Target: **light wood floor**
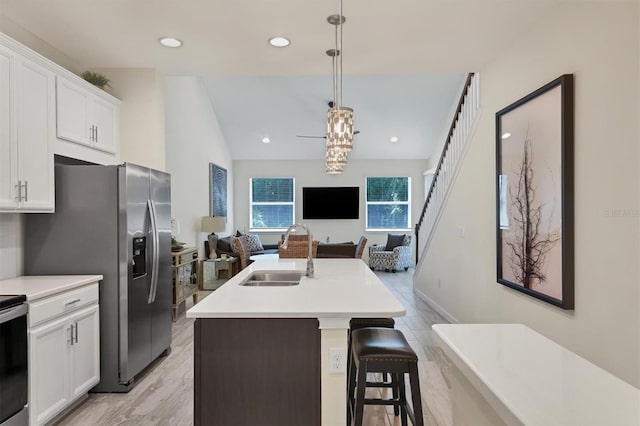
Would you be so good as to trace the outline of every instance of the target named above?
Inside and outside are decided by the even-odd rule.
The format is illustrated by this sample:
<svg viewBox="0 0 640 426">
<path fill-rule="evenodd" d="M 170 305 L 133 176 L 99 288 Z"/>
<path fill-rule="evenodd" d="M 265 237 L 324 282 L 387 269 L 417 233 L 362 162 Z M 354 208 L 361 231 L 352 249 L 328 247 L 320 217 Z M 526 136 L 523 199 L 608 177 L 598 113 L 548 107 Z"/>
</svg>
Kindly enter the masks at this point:
<svg viewBox="0 0 640 426">
<path fill-rule="evenodd" d="M 60 421 L 57 425 L 75 425 L 79 426 L 96 425 L 193 425 L 193 320 L 189 319 L 182 313 L 173 325 L 172 352 L 168 357 L 162 358 L 152 366 L 128 394 L 90 394 L 88 399 Z M 390 273 L 376 271 L 376 274 L 405 306 L 408 315 L 396 319 L 396 327 L 403 332 L 420 359 L 419 370 L 425 425 L 450 426 L 452 422 L 451 415 L 450 389 L 446 377 L 448 361 L 435 342 L 430 325 L 448 322 L 412 293 L 412 268 L 407 272 Z M 393 416 L 392 407 L 365 406 L 365 424 L 372 426 L 400 425 L 400 419 Z M 378 390 L 367 390 L 372 393 Z"/>
</svg>

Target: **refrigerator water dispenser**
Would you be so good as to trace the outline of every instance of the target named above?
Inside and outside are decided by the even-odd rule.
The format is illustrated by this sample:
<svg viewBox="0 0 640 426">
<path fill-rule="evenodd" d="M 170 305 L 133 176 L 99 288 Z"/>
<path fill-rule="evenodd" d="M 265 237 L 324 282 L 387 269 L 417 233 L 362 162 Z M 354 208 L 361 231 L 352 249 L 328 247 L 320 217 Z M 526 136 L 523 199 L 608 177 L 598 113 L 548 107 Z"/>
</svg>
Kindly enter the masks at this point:
<svg viewBox="0 0 640 426">
<path fill-rule="evenodd" d="M 133 273 L 133 279 L 146 275 L 146 237 L 138 237 L 133 239 L 133 255 L 132 259 Z"/>
</svg>

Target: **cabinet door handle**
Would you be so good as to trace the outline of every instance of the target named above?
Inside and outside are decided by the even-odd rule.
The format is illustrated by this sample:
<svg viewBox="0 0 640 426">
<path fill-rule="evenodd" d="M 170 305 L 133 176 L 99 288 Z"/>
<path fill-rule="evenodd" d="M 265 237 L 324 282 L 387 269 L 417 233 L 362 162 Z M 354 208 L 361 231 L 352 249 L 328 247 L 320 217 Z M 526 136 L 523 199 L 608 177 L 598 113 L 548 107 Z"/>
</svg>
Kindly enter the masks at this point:
<svg viewBox="0 0 640 426">
<path fill-rule="evenodd" d="M 68 329 L 70 333 L 70 339 L 68 341 L 72 347 L 74 343 L 73 331 L 74 325 L 72 324 Z"/>
<path fill-rule="evenodd" d="M 73 300 L 69 302 L 65 303 L 65 307 L 68 306 L 70 306 L 81 301 L 81 299 L 76 299 L 74 300 Z"/>
<path fill-rule="evenodd" d="M 22 182 L 23 181 L 19 180 L 17 185 L 14 185 L 17 187 L 18 191 L 18 196 L 15 198 L 20 202 L 22 198 Z"/>
<path fill-rule="evenodd" d="M 25 181 L 24 186 L 24 201 L 27 202 L 28 202 L 28 181 Z"/>
<path fill-rule="evenodd" d="M 98 134 L 98 126 L 95 126 L 95 142 L 97 143 L 99 139 Z"/>
<path fill-rule="evenodd" d="M 75 328 L 74 326 L 75 332 L 74 330 L 75 334 L 75 343 L 78 343 L 78 325 L 77 321 L 73 324 L 75 324 Z"/>
</svg>

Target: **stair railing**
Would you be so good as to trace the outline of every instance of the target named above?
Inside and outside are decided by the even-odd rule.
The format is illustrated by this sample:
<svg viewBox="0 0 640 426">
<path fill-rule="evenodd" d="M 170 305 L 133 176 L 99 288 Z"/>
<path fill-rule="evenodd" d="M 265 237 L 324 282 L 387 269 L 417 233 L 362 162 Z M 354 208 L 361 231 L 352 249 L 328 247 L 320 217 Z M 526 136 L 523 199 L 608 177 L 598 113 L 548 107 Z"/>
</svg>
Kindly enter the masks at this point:
<svg viewBox="0 0 640 426">
<path fill-rule="evenodd" d="M 457 170 L 458 165 L 475 124 L 480 105 L 479 78 L 478 73 L 469 73 L 460 98 L 437 166 L 428 192 L 425 201 L 420 218 L 415 227 L 416 245 L 416 266 L 420 261 L 420 254 L 426 251 L 433 236 L 433 232 L 440 216 L 443 205 Z"/>
</svg>

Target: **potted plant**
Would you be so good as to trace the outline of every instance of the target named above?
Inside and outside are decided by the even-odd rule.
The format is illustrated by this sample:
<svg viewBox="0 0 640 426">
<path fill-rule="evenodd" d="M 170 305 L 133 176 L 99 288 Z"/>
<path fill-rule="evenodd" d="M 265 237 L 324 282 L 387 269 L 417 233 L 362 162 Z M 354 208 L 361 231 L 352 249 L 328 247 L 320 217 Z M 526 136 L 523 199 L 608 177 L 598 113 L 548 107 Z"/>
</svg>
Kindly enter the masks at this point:
<svg viewBox="0 0 640 426">
<path fill-rule="evenodd" d="M 108 86 L 110 81 L 106 76 L 100 73 L 90 71 L 86 71 L 82 73 L 82 78 L 94 85 L 104 90 L 105 90 L 105 86 Z"/>
</svg>

